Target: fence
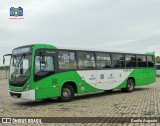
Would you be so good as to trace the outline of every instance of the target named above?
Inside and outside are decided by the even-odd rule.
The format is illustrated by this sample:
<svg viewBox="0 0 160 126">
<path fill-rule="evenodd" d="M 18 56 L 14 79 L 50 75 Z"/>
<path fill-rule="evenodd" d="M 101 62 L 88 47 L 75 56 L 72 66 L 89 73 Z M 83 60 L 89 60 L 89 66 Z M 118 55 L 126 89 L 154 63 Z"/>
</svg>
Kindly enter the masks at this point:
<svg viewBox="0 0 160 126">
<path fill-rule="evenodd" d="M 0 70 L 0 79 L 7 79 L 8 77 L 9 71 L 7 70 Z"/>
</svg>

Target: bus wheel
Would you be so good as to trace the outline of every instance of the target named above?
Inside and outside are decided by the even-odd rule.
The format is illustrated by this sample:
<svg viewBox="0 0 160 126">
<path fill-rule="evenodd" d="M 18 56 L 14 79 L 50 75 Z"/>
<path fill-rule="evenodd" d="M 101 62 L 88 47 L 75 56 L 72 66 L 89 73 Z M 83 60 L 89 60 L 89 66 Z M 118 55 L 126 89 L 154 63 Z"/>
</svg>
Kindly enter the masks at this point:
<svg viewBox="0 0 160 126">
<path fill-rule="evenodd" d="M 128 79 L 127 83 L 126 88 L 124 88 L 120 89 L 124 92 L 130 92 L 134 91 L 134 89 L 135 83 L 133 79 Z"/>
<path fill-rule="evenodd" d="M 74 97 L 74 90 L 72 86 L 68 85 L 64 85 L 61 92 L 61 97 L 58 98 L 58 100 L 63 102 L 67 102 L 71 101 Z"/>
</svg>

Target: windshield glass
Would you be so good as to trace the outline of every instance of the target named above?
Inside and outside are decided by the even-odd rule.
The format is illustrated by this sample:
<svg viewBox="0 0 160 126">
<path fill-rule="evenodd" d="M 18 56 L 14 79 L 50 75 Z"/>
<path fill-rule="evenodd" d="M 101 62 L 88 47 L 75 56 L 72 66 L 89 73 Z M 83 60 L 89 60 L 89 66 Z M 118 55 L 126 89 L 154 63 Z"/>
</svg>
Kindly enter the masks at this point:
<svg viewBox="0 0 160 126">
<path fill-rule="evenodd" d="M 20 82 L 25 81 L 29 78 L 30 74 L 31 62 L 31 55 L 27 55 L 23 54 L 24 55 L 12 55 L 11 60 L 10 69 L 10 73 L 9 77 L 10 81 L 16 82 Z"/>
</svg>

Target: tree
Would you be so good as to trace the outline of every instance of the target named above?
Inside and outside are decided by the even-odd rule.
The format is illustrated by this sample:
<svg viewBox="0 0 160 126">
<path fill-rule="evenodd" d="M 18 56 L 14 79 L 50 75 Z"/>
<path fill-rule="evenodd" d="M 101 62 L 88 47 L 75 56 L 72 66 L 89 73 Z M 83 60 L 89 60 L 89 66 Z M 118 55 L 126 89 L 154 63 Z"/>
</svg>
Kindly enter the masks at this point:
<svg viewBox="0 0 160 126">
<path fill-rule="evenodd" d="M 9 66 L 0 66 L 0 70 L 9 70 Z"/>
<path fill-rule="evenodd" d="M 160 56 L 156 56 L 156 63 L 160 63 Z"/>
</svg>

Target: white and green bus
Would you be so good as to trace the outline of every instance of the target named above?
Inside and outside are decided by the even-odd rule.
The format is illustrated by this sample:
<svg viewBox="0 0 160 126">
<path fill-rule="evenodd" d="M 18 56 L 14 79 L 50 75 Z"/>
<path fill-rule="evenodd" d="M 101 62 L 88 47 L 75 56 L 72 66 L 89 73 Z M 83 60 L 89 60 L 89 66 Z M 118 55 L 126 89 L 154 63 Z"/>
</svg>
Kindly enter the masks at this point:
<svg viewBox="0 0 160 126">
<path fill-rule="evenodd" d="M 29 99 L 34 100 L 39 100 L 51 98 L 57 98 L 61 101 L 69 101 L 73 99 L 76 94 L 84 94 L 93 92 L 97 92 L 118 89 L 120 89 L 125 92 L 132 92 L 135 86 L 147 85 L 155 82 L 156 78 L 155 56 L 154 53 L 139 54 L 135 53 L 113 52 L 97 50 L 78 49 L 64 48 L 59 48 L 51 45 L 45 44 L 34 44 L 13 49 L 11 56 L 10 64 L 9 85 L 9 93 L 12 97 L 17 98 Z"/>
</svg>

